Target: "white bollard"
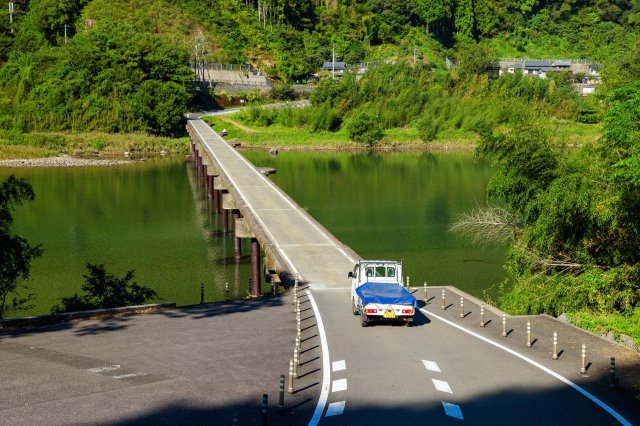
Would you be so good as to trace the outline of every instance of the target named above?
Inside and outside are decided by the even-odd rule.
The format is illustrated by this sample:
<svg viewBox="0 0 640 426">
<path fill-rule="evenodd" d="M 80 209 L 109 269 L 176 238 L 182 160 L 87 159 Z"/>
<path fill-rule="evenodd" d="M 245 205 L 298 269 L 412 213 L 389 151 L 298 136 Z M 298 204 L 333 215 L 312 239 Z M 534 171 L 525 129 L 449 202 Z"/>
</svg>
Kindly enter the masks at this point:
<svg viewBox="0 0 640 426">
<path fill-rule="evenodd" d="M 481 318 L 480 325 L 481 327 L 485 327 L 484 314 L 484 305 L 482 304 L 480 308 L 480 314 Z"/>
<path fill-rule="evenodd" d="M 585 365 L 586 357 L 586 345 L 584 344 L 582 344 L 581 359 L 581 369 L 580 373 L 584 375 L 587 371 L 586 370 L 586 363 Z"/>
<path fill-rule="evenodd" d="M 553 336 L 553 350 L 552 359 L 556 360 L 558 359 L 557 348 L 557 333 L 558 332 L 554 331 Z"/>
<path fill-rule="evenodd" d="M 507 336 L 506 329 L 506 315 L 507 314 L 503 313 L 502 318 L 502 336 L 505 337 Z"/>
<path fill-rule="evenodd" d="M 530 321 L 527 321 L 527 341 L 526 345 L 527 347 L 531 347 L 531 330 Z"/>
</svg>

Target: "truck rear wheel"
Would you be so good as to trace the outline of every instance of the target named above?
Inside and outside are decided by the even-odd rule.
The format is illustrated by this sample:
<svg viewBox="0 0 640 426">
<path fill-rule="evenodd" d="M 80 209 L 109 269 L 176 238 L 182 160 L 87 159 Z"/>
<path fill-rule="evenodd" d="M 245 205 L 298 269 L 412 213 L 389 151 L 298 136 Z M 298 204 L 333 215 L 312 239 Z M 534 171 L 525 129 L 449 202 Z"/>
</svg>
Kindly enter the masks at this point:
<svg viewBox="0 0 640 426">
<path fill-rule="evenodd" d="M 361 316 L 361 326 L 363 327 L 367 327 L 368 325 L 368 320 L 367 322 L 366 317 L 363 313 Z"/>
</svg>

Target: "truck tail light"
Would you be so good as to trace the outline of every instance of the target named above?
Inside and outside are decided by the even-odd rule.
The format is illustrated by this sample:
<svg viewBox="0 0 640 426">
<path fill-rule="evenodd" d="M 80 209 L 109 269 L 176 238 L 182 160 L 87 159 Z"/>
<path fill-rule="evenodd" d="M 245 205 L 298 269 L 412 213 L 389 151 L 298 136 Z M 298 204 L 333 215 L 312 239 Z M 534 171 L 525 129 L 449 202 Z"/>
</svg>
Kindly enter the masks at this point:
<svg viewBox="0 0 640 426">
<path fill-rule="evenodd" d="M 365 308 L 365 313 L 369 314 L 373 314 L 377 313 L 377 309 L 373 308 L 367 308 L 366 310 Z"/>
<path fill-rule="evenodd" d="M 402 314 L 413 314 L 414 312 L 414 310 L 412 309 L 402 309 Z"/>
</svg>

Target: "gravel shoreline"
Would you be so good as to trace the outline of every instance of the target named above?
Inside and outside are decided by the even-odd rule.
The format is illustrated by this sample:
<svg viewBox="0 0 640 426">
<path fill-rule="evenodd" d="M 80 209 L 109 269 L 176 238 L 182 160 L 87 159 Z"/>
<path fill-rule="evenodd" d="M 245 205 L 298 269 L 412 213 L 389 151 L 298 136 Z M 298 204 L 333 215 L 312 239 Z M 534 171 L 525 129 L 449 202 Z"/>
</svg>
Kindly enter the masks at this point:
<svg viewBox="0 0 640 426">
<path fill-rule="evenodd" d="M 96 166 L 108 166 L 133 163 L 133 160 L 98 159 L 90 159 L 76 158 L 65 156 L 59 157 L 40 158 L 30 159 L 22 159 L 0 160 L 0 167 L 14 167 L 18 168 L 41 167 L 73 167 Z"/>
</svg>

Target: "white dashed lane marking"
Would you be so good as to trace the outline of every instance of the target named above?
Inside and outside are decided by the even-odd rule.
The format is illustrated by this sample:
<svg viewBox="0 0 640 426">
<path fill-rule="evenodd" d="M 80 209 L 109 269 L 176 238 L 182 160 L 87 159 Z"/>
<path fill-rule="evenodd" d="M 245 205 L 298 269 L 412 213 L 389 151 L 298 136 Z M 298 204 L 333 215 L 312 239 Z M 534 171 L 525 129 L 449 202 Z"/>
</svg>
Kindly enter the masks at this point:
<svg viewBox="0 0 640 426">
<path fill-rule="evenodd" d="M 334 380 L 332 386 L 332 392 L 336 392 L 343 391 L 347 389 L 347 379 L 337 379 L 339 380 Z"/>
<path fill-rule="evenodd" d="M 346 401 L 337 401 L 329 404 L 326 412 L 325 417 L 329 417 L 333 416 L 342 415 L 345 407 Z M 331 390 L 333 392 L 339 392 L 347 390 L 347 378 L 333 380 Z M 346 370 L 346 364 L 345 360 L 341 360 L 332 362 L 332 372 L 336 372 Z"/>
<path fill-rule="evenodd" d="M 446 415 L 460 420 L 464 420 L 461 409 L 458 405 L 442 401 L 442 404 Z M 436 390 L 443 393 L 454 394 L 450 386 L 447 381 L 431 378 L 432 382 Z M 432 372 L 441 373 L 440 367 L 438 365 L 435 361 L 422 360 L 423 365 L 427 371 Z"/>
<path fill-rule="evenodd" d="M 444 392 L 452 394 L 453 393 L 448 383 L 445 381 L 434 379 L 432 379 L 434 385 L 437 391 Z"/>
<path fill-rule="evenodd" d="M 340 401 L 338 402 L 330 403 L 328 406 L 327 411 L 325 417 L 329 417 L 343 414 L 346 402 L 347 401 Z"/>
<path fill-rule="evenodd" d="M 422 360 L 423 364 L 427 370 L 437 372 L 441 372 L 441 371 L 437 363 L 433 361 Z"/>
<path fill-rule="evenodd" d="M 463 416 L 461 410 L 459 406 L 455 404 L 444 402 L 442 402 L 443 407 L 447 416 L 453 417 L 464 421 Z"/>
</svg>

